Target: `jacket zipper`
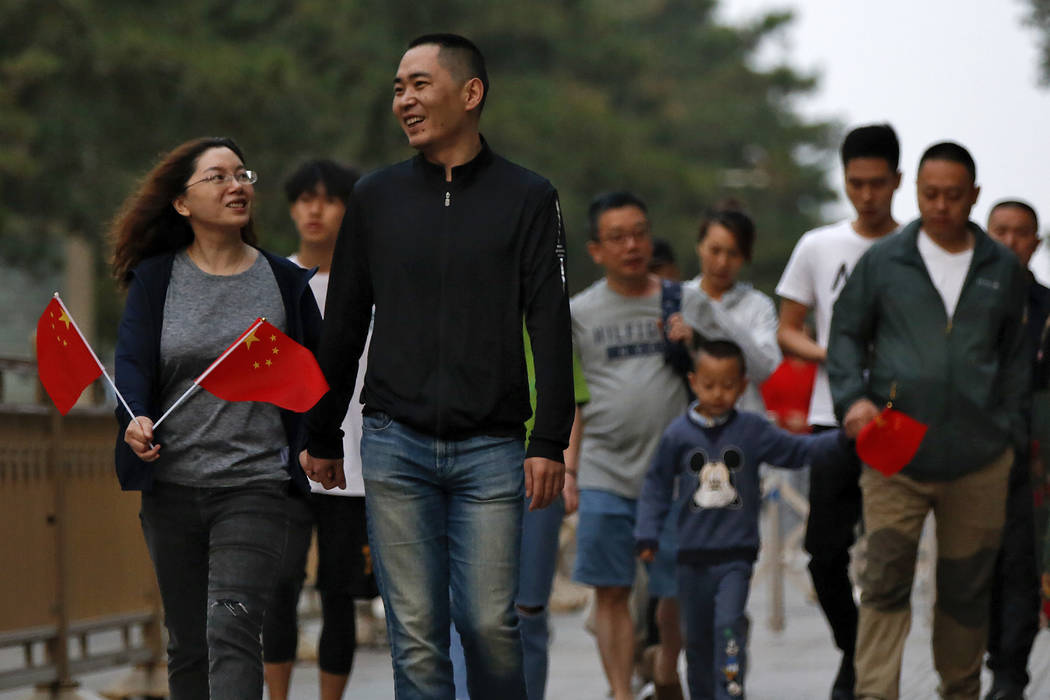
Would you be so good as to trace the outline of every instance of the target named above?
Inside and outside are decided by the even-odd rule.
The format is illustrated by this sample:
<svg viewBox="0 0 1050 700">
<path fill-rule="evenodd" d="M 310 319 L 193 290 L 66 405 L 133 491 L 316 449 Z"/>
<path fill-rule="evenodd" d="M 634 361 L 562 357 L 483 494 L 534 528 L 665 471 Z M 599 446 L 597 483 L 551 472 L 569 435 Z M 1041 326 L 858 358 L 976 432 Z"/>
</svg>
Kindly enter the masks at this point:
<svg viewBox="0 0 1050 700">
<path fill-rule="evenodd" d="M 446 274 L 448 230 L 448 214 L 447 210 L 451 204 L 451 183 L 447 183 L 444 196 L 443 209 L 439 234 L 439 271 L 438 338 L 437 349 L 438 355 L 437 370 L 438 374 L 435 425 L 435 435 L 440 438 L 443 434 L 444 420 L 444 406 L 445 392 L 443 352 L 445 345 L 444 339 L 445 333 L 445 300 Z"/>
</svg>

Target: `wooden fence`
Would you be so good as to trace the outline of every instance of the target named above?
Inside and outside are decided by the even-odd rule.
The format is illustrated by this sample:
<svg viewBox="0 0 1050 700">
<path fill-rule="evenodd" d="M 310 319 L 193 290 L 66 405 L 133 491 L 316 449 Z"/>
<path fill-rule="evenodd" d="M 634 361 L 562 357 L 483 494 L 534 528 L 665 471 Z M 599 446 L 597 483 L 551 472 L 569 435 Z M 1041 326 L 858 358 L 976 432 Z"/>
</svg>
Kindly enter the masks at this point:
<svg viewBox="0 0 1050 700">
<path fill-rule="evenodd" d="M 150 687 L 115 691 L 109 697 L 166 694 L 162 672 L 163 656 L 159 596 L 138 520 L 139 494 L 121 492 L 113 471 L 113 449 L 116 425 L 111 409 L 92 405 L 76 408 L 63 418 L 47 403 L 8 403 L 0 393 L 0 607 L 0 690 L 36 684 L 38 697 L 69 697 L 78 674 L 129 664 L 139 664 L 139 674 Z M 0 357 L 0 375 L 35 375 L 35 364 L 29 361 Z"/>
</svg>

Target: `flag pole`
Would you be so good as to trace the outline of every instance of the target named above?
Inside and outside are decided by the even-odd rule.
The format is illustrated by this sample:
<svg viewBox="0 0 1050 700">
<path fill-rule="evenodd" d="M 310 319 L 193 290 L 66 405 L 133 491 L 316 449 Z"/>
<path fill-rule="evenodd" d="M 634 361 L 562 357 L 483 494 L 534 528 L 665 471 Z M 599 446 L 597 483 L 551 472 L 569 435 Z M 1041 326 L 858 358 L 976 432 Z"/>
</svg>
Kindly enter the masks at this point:
<svg viewBox="0 0 1050 700">
<path fill-rule="evenodd" d="M 79 328 L 75 320 L 62 300 L 59 293 L 56 291 L 53 295 L 67 317 L 83 343 L 100 369 L 103 375 L 111 386 L 118 400 L 128 413 L 131 419 L 135 421 L 143 432 L 145 434 L 144 428 L 129 406 L 106 369 L 97 356 L 95 352 Z"/>
<path fill-rule="evenodd" d="M 191 386 L 164 413 L 154 424 L 155 429 L 183 402 L 198 388 L 201 382 L 248 337 L 265 322 L 265 318 L 257 318 L 253 325 L 246 331 L 241 336 L 200 375 L 196 378 Z"/>
</svg>

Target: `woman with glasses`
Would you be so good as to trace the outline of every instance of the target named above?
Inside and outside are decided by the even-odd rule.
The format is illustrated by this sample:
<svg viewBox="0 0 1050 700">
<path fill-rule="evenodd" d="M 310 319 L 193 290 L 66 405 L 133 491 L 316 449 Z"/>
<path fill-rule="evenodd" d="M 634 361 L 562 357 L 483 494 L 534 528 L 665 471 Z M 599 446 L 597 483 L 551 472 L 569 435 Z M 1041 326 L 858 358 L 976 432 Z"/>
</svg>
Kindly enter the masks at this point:
<svg viewBox="0 0 1050 700">
<path fill-rule="evenodd" d="M 319 334 L 320 316 L 308 283 L 310 272 L 258 248 L 251 220 L 256 174 L 246 167 L 241 149 L 227 138 L 203 138 L 184 143 L 161 158 L 122 207 L 110 229 L 115 277 L 128 292 L 116 349 L 116 383 L 137 418 L 118 413 L 120 422 L 115 467 L 123 490 L 142 490 L 141 524 L 159 584 L 169 636 L 168 669 L 171 700 L 239 700 L 262 697 L 261 627 L 286 540 L 288 499 L 308 493 L 305 475 L 294 460 L 300 449 L 300 416 L 266 403 L 223 401 L 205 391 L 196 391 L 153 431 L 153 423 L 257 317 L 262 317 L 311 350 Z"/>
</svg>

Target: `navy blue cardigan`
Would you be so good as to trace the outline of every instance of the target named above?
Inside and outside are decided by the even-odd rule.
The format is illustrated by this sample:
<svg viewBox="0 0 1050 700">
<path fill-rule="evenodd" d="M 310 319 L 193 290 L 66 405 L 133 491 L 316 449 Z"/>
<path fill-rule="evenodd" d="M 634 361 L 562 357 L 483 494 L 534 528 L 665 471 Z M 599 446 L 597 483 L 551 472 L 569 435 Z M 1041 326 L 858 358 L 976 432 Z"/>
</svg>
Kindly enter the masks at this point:
<svg viewBox="0 0 1050 700">
<path fill-rule="evenodd" d="M 155 420 L 161 414 L 159 376 L 161 335 L 164 307 L 174 259 L 174 252 L 146 259 L 134 268 L 119 329 L 115 360 L 115 383 L 135 415 L 146 415 Z M 271 267 L 285 307 L 288 336 L 312 351 L 316 350 L 320 333 L 321 317 L 308 283 L 313 271 L 304 270 L 288 260 L 260 250 Z M 147 491 L 153 486 L 153 470 L 149 464 L 139 459 L 123 440 L 130 417 L 122 405 L 115 410 L 119 425 L 115 451 L 116 472 L 122 489 Z M 305 442 L 302 415 L 282 408 L 280 412 L 289 447 L 285 467 L 298 491 L 309 492 L 308 481 L 298 463 L 298 454 Z"/>
</svg>

